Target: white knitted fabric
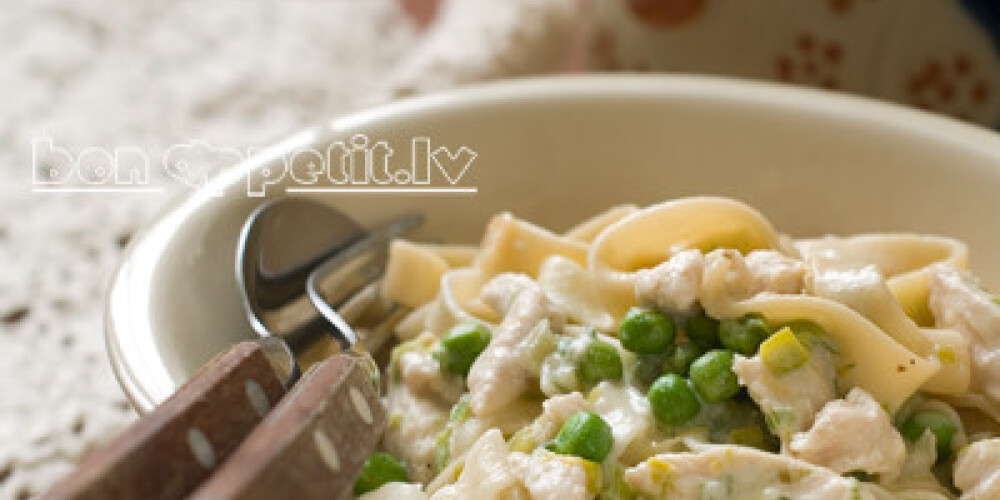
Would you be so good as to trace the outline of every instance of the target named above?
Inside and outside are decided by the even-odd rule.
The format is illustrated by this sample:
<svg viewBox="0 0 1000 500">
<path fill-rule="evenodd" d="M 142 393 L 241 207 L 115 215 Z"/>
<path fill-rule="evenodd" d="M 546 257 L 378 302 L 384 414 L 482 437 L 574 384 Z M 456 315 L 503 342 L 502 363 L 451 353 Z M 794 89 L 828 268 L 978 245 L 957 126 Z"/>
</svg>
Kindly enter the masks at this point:
<svg viewBox="0 0 1000 500">
<path fill-rule="evenodd" d="M 134 146 L 154 158 L 169 145 L 197 139 L 228 147 L 262 146 L 294 130 L 379 100 L 481 79 L 549 70 L 567 46 L 574 18 L 571 0 L 454 0 L 443 7 L 440 20 L 423 36 L 393 0 L 184 0 L 146 2 L 131 0 L 12 0 L 0 17 L 0 164 L 0 374 L 6 382 L 0 393 L 0 499 L 26 499 L 43 491 L 95 444 L 106 440 L 135 418 L 113 377 L 104 350 L 102 320 L 105 286 L 130 234 L 152 215 L 169 194 L 57 194 L 32 192 L 32 140 L 47 137 L 64 148 Z"/>
</svg>

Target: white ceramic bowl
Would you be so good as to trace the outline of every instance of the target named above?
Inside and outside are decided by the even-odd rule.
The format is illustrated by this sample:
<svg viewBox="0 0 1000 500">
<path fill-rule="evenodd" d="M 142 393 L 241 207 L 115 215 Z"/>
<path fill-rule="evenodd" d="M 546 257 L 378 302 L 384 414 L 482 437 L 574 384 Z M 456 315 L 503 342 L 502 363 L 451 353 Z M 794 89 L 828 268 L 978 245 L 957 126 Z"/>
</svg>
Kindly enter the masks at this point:
<svg viewBox="0 0 1000 500">
<path fill-rule="evenodd" d="M 344 117 L 300 133 L 235 167 L 174 205 L 137 239 L 115 278 L 109 296 L 106 330 L 108 349 L 122 387 L 139 410 L 146 411 L 165 398 L 213 354 L 252 334 L 240 306 L 233 270 L 236 236 L 247 214 L 264 199 L 246 196 L 246 179 L 296 150 L 327 145 L 359 133 L 405 150 L 413 137 L 428 136 L 434 145 L 466 146 L 479 154 L 459 184 L 478 187 L 478 194 L 324 194 L 321 198 L 370 224 L 410 208 L 428 215 L 421 236 L 453 241 L 477 242 L 488 216 L 504 209 L 557 230 L 616 203 L 647 204 L 683 195 L 714 194 L 737 197 L 762 210 L 780 230 L 798 236 L 871 231 L 916 231 L 945 234 L 966 240 L 971 246 L 974 269 L 996 287 L 1000 281 L 1000 135 L 937 116 L 854 97 L 775 85 L 709 78 L 673 76 L 587 76 L 538 79 L 487 85 L 414 99 Z M 285 183 L 267 188 L 272 197 L 293 184 L 287 175 Z"/>
</svg>

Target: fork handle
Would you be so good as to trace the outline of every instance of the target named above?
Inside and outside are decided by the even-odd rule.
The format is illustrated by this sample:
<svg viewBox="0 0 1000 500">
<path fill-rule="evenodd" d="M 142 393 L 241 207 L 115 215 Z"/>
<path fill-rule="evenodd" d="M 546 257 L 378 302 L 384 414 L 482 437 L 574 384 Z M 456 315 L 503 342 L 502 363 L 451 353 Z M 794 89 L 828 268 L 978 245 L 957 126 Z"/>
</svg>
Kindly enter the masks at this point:
<svg viewBox="0 0 1000 500">
<path fill-rule="evenodd" d="M 283 375 L 269 359 L 259 342 L 242 342 L 212 360 L 167 400 L 104 447 L 89 454 L 76 470 L 41 497 L 45 500 L 78 500 L 131 499 L 176 500 L 191 492 L 237 447 L 285 393 Z"/>
<path fill-rule="evenodd" d="M 281 498 L 301 500 L 334 500 L 346 497 L 351 491 L 360 468 L 378 442 L 387 420 L 385 408 L 376 391 L 369 372 L 351 355 L 339 354 L 319 363 L 306 373 L 283 400 L 247 438 L 226 462 L 187 500 L 271 500 Z"/>
</svg>

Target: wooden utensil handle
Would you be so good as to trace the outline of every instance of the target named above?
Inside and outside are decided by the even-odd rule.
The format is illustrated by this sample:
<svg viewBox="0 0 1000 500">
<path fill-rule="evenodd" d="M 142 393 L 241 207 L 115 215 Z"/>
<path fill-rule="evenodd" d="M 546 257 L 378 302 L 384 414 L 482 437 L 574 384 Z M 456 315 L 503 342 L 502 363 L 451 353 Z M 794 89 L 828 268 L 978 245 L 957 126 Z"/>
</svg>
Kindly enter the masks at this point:
<svg viewBox="0 0 1000 500">
<path fill-rule="evenodd" d="M 213 359 L 160 406 L 132 426 L 106 446 L 89 454 L 74 472 L 40 498 L 47 500 L 103 500 L 140 499 L 173 500 L 182 498 L 196 488 L 245 439 L 273 405 L 281 399 L 285 392 L 284 382 L 257 342 L 243 342 Z"/>
<path fill-rule="evenodd" d="M 188 500 L 270 500 L 282 498 L 302 500 L 343 498 L 351 491 L 358 471 L 379 440 L 387 419 L 384 407 L 374 388 L 367 370 L 350 355 L 336 355 L 313 367 L 220 468 Z"/>
</svg>

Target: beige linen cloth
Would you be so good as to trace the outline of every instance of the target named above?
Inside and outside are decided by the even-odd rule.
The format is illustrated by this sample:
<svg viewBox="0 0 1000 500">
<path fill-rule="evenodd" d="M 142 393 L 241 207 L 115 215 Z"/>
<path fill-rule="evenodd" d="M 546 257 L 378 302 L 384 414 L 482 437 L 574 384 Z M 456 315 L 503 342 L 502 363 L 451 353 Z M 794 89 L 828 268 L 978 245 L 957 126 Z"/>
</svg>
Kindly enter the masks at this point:
<svg viewBox="0 0 1000 500">
<path fill-rule="evenodd" d="M 96 444 L 108 439 L 135 418 L 112 375 L 104 350 L 102 320 L 105 287 L 128 238 L 171 194 L 60 194 L 32 192 L 33 165 L 49 162 L 37 141 L 50 138 L 54 146 L 76 151 L 86 147 L 138 147 L 154 158 L 170 145 L 197 139 L 221 146 L 240 148 L 265 145 L 300 128 L 378 101 L 480 79 L 535 72 L 557 65 L 573 17 L 568 0 L 456 0 L 439 6 L 438 22 L 423 28 L 420 1 L 368 0 L 12 0 L 0 15 L 0 198 L 0 488 L 0 499 L 26 499 L 41 493 Z"/>
</svg>

